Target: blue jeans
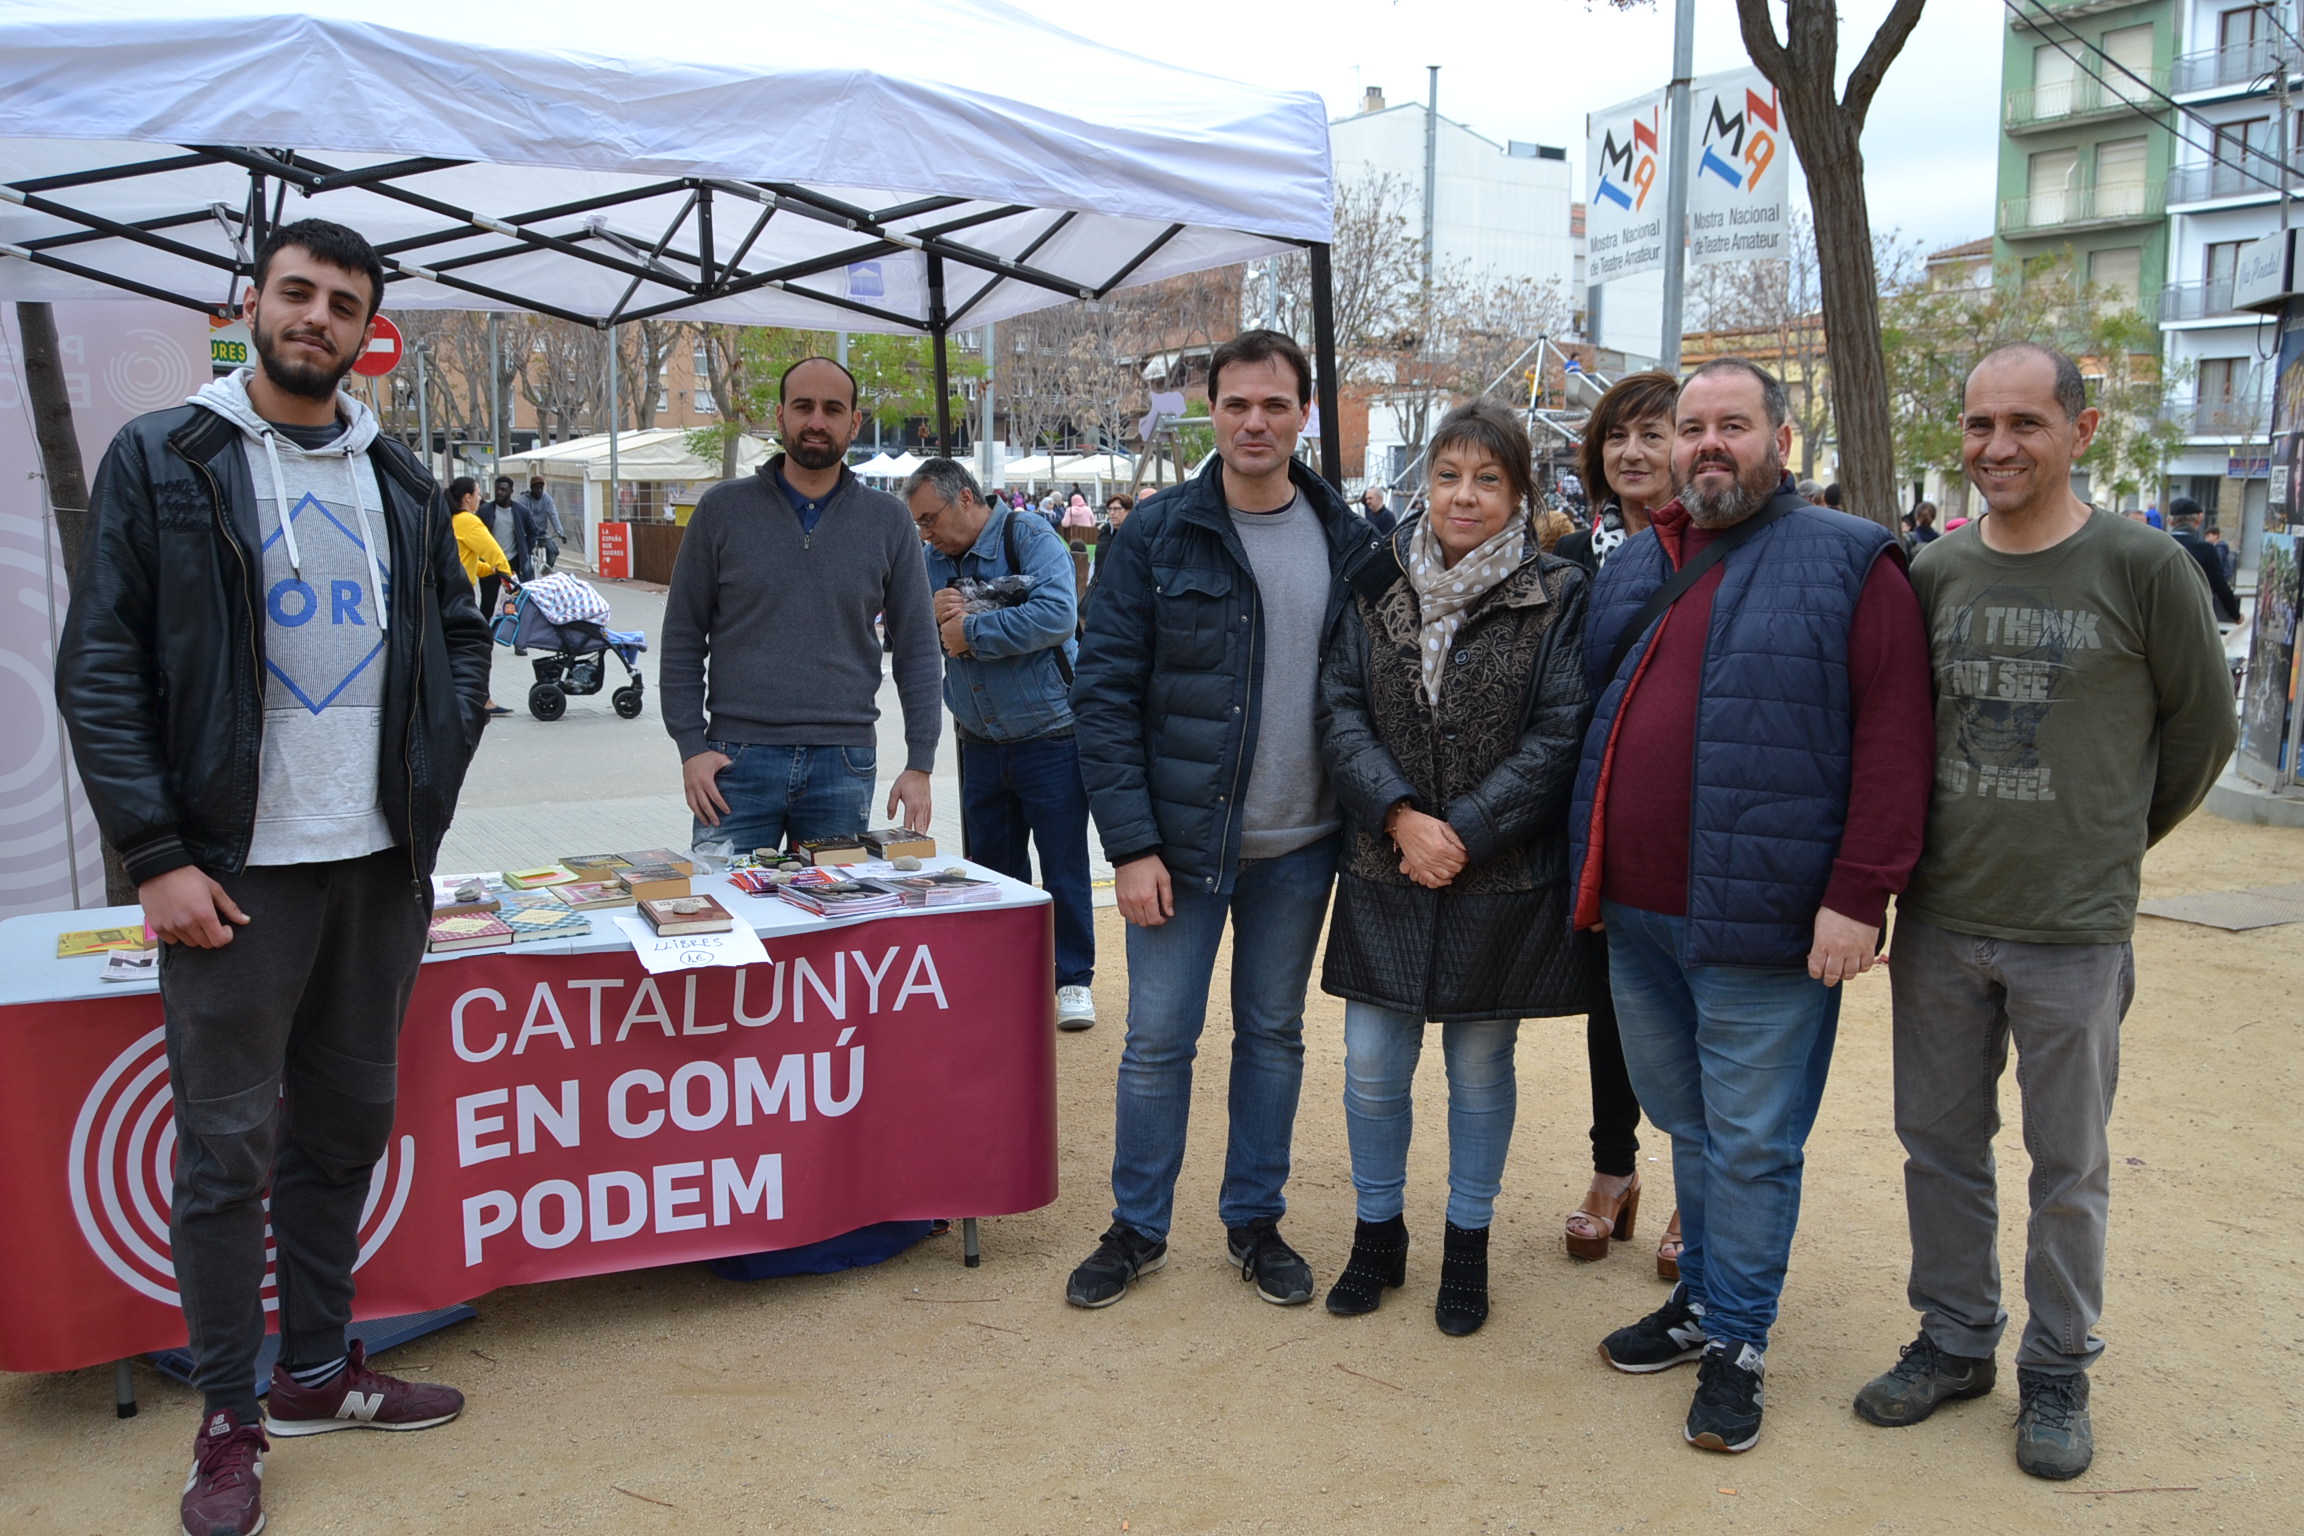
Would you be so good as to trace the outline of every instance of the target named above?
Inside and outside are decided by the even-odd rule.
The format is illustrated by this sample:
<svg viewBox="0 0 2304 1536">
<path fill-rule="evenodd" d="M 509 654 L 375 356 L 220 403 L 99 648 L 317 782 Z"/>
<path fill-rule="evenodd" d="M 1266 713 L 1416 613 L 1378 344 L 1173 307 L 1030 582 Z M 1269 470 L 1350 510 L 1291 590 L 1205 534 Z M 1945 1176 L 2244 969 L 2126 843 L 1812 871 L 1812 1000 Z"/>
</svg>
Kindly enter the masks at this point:
<svg viewBox="0 0 2304 1536">
<path fill-rule="evenodd" d="M 787 746 L 708 740 L 706 746 L 733 759 L 717 776 L 717 788 L 729 807 L 716 829 L 697 821 L 692 828 L 695 843 L 726 839 L 736 854 L 747 854 L 758 848 L 782 846 L 786 841 L 855 836 L 866 830 L 869 804 L 875 784 L 876 753 L 872 747 Z"/>
<path fill-rule="evenodd" d="M 1817 1115 L 1836 1035 L 1841 992 L 1811 979 L 1804 968 L 1688 967 L 1680 962 L 1686 919 L 1604 903 L 1612 987 L 1626 1064 L 1641 1107 L 1672 1139 L 1675 1183 L 1685 1245 L 1679 1267 L 1690 1298 L 1705 1306 L 1709 1335 L 1766 1350 L 1799 1213 L 1805 1142 Z"/>
<path fill-rule="evenodd" d="M 1427 1026 L 1420 1017 L 1357 1001 L 1347 1001 L 1345 1017 L 1345 1113 L 1359 1220 L 1384 1222 L 1403 1214 L 1406 1167 L 1413 1122 L 1411 1090 Z M 1448 1082 L 1449 1182 L 1448 1221 L 1463 1229 L 1489 1227 L 1516 1117 L 1515 1050 L 1518 1020 L 1439 1024 Z"/>
<path fill-rule="evenodd" d="M 1157 927 L 1128 926 L 1129 1027 L 1118 1073 L 1114 1165 L 1115 1218 L 1151 1238 L 1165 1239 L 1171 1225 L 1175 1182 L 1184 1159 L 1196 1048 L 1204 1025 L 1213 967 L 1228 918 L 1232 929 L 1229 1133 L 1218 1215 L 1228 1228 L 1284 1214 L 1292 1135 L 1302 1076 L 1302 1017 L 1309 978 L 1325 918 L 1342 837 L 1333 835 L 1296 852 L 1266 860 L 1243 860 L 1231 895 L 1212 894 L 1175 881 L 1173 916 Z"/>
<path fill-rule="evenodd" d="M 1088 847 L 1089 805 L 1081 776 L 1076 738 L 1069 733 L 1014 743 L 988 743 L 969 739 L 958 743 L 963 821 L 970 858 L 1027 884 L 1033 879 L 1028 843 L 1038 845 L 1042 883 L 1052 896 L 1055 948 L 1055 986 L 1090 985 L 1094 974 L 1094 939 Z"/>
</svg>

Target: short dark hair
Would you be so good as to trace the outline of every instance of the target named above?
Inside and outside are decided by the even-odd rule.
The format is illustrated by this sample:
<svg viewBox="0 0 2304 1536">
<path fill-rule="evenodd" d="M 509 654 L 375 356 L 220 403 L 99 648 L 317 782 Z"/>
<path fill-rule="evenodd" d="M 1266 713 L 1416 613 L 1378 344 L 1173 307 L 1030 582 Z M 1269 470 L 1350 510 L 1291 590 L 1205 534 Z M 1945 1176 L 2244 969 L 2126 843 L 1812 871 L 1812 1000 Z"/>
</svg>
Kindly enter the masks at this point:
<svg viewBox="0 0 2304 1536">
<path fill-rule="evenodd" d="M 498 475 L 494 481 L 494 486 L 511 486 L 516 483 L 512 477 L 507 475 Z"/>
<path fill-rule="evenodd" d="M 812 354 L 796 361 L 785 369 L 779 380 L 778 397 L 780 403 L 788 391 L 789 378 L 801 367 L 816 362 L 825 363 L 839 370 L 849 382 L 851 393 L 850 405 L 852 410 L 856 408 L 859 398 L 857 382 L 851 371 L 835 359 L 816 354 Z"/>
<path fill-rule="evenodd" d="M 2068 419 L 2073 421 L 2086 406 L 2085 381 L 2075 360 L 2061 350 L 2033 341 L 2016 341 L 2000 345 L 1980 360 L 1970 375 L 1996 360 L 2009 356 L 2033 357 L 2049 362 L 2054 372 L 2054 397 Z"/>
<path fill-rule="evenodd" d="M 261 293 L 274 258 L 281 250 L 291 247 L 302 249 L 321 262 L 368 276 L 372 286 L 367 318 L 373 318 L 381 305 L 386 277 L 382 262 L 369 242 L 357 232 L 336 223 L 318 219 L 307 219 L 276 227 L 259 248 L 253 263 L 252 282 Z"/>
<path fill-rule="evenodd" d="M 2203 509 L 2197 501 L 2189 497 L 2177 497 L 2169 503 L 2166 514 L 2166 520 L 2172 523 L 2199 519 L 2205 515 Z"/>
<path fill-rule="evenodd" d="M 452 510 L 459 504 L 465 495 L 478 493 L 478 483 L 472 476 L 458 476 L 451 480 L 446 489 L 446 497 Z"/>
<path fill-rule="evenodd" d="M 1825 506 L 1835 509 L 1839 509 L 1843 506 L 1844 495 L 1841 485 L 1837 482 L 1825 486 L 1823 493 Z"/>
<path fill-rule="evenodd" d="M 1609 435 L 1622 425 L 1659 417 L 1670 424 L 1680 384 L 1671 374 L 1653 370 L 1625 375 L 1609 388 L 1593 409 L 1585 426 L 1578 452 L 1579 474 L 1588 495 L 1604 502 L 1612 489 L 1607 481 L 1603 451 Z"/>
<path fill-rule="evenodd" d="M 1505 471 L 1519 509 L 1533 509 L 1536 499 L 1530 441 L 1518 414 L 1492 398 L 1481 397 L 1449 410 L 1432 437 L 1426 452 L 1427 471 L 1443 451 L 1460 446 L 1470 448 L 1495 460 Z"/>
<path fill-rule="evenodd" d="M 1764 410 L 1771 429 L 1782 427 L 1789 417 L 1789 398 L 1785 387 L 1777 377 L 1753 361 L 1739 356 L 1723 356 L 1708 361 L 1691 371 L 1682 382 L 1682 390 L 1697 379 L 1708 374 L 1726 372 L 1742 373 L 1758 382 L 1761 388 Z"/>
<path fill-rule="evenodd" d="M 1295 371 L 1298 382 L 1298 403 L 1303 406 L 1310 401 L 1313 387 L 1312 367 L 1302 348 L 1290 337 L 1277 331 L 1259 328 L 1242 332 L 1217 346 L 1210 357 L 1207 391 L 1211 404 L 1216 400 L 1220 375 L 1224 368 L 1236 364 L 1252 364 L 1278 358 L 1287 362 Z"/>
</svg>

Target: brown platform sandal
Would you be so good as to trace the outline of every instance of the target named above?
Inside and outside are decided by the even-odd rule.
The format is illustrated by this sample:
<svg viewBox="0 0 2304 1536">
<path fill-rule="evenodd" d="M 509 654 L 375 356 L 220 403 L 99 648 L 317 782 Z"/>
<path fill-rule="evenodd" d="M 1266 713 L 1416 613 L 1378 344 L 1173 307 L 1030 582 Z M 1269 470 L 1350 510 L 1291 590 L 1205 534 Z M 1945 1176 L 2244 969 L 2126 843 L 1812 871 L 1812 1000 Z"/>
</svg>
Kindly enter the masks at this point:
<svg viewBox="0 0 2304 1536">
<path fill-rule="evenodd" d="M 1618 1195 L 1611 1196 L 1602 1191 L 1596 1178 L 1580 1205 L 1568 1218 L 1572 1222 L 1578 1217 L 1599 1230 L 1595 1236 L 1581 1235 L 1571 1228 L 1563 1234 L 1567 1252 L 1577 1259 L 1594 1260 L 1606 1258 L 1612 1240 L 1629 1240 L 1634 1234 L 1641 1189 L 1639 1174 L 1634 1172 Z"/>
<path fill-rule="evenodd" d="M 1683 1248 L 1680 1214 L 1677 1207 L 1660 1242 L 1655 1261 L 1657 1274 L 1664 1281 L 1677 1283 L 1680 1277 L 1678 1258 Z"/>
</svg>

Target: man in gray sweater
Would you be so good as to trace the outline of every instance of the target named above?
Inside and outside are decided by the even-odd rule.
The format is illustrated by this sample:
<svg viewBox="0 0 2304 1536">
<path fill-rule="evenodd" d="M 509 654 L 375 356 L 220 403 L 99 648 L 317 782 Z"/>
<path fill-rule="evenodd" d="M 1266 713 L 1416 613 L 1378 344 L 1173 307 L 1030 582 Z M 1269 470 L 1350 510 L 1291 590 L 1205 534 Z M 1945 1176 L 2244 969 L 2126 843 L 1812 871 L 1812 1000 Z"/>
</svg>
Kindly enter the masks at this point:
<svg viewBox="0 0 2304 1536">
<path fill-rule="evenodd" d="M 854 379 L 840 363 L 812 356 L 785 371 L 777 421 L 785 450 L 750 476 L 715 486 L 700 499 L 686 531 L 667 599 L 659 682 L 665 726 L 681 751 L 686 798 L 696 819 L 695 841 L 724 840 L 739 854 L 792 841 L 860 834 L 874 784 L 882 647 L 873 619 L 884 615 L 904 721 L 907 759 L 886 803 L 886 814 L 919 831 L 930 824 L 930 779 L 940 732 L 941 663 L 919 538 L 903 501 L 856 481 L 842 462 L 859 426 Z"/>
</svg>

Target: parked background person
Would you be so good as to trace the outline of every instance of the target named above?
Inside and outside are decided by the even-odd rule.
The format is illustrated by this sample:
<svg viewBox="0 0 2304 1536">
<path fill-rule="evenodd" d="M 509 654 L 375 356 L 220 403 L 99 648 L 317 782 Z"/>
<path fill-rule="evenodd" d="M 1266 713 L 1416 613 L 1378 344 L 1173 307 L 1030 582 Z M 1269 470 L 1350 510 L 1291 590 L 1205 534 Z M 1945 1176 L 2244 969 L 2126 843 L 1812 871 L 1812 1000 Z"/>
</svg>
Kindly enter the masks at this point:
<svg viewBox="0 0 2304 1536">
<path fill-rule="evenodd" d="M 2219 528 L 2211 525 L 2204 529 L 2202 536 L 2215 552 L 2227 585 L 2234 579 L 2236 568 L 2235 550 L 2223 539 Z"/>
<path fill-rule="evenodd" d="M 1107 500 L 1105 508 L 1106 515 L 1104 523 L 1097 533 L 1092 558 L 1092 574 L 1101 575 L 1108 548 L 1132 513 L 1137 500 L 1125 492 L 1114 492 Z"/>
<path fill-rule="evenodd" d="M 1938 509 L 1933 502 L 1923 500 L 1913 510 L 1910 537 L 1915 548 L 1927 545 L 1942 536 L 1936 526 Z"/>
<path fill-rule="evenodd" d="M 1554 508 L 1541 508 L 1529 515 L 1529 522 L 1537 537 L 1542 553 L 1553 553 L 1561 542 L 1578 531 L 1574 520 L 1567 512 Z"/>
<path fill-rule="evenodd" d="M 2214 618 L 2221 624 L 2237 624 L 2241 617 L 2240 604 L 2230 585 L 2220 550 L 2201 535 L 2202 510 L 2197 502 L 2187 496 L 2172 499 L 2167 512 L 2168 532 L 2200 570 L 2208 586 Z"/>
<path fill-rule="evenodd" d="M 567 536 L 555 502 L 547 490 L 545 481 L 541 476 L 531 477 L 528 489 L 521 499 L 525 506 L 532 536 L 544 549 L 543 569 L 548 573 L 555 571 L 561 547 Z"/>
<path fill-rule="evenodd" d="M 958 744 L 962 818 L 972 859 L 1029 884 L 1036 847 L 1042 884 L 1053 898 L 1055 995 L 1058 1028 L 1082 1030 L 1097 1022 L 1092 989 L 1095 948 L 1088 843 L 1088 807 L 1069 697 L 1077 616 L 1072 558 L 1035 518 L 986 505 L 972 475 L 949 457 L 923 463 L 904 484 L 905 501 L 919 530 L 945 662 L 944 689 Z M 1033 584 L 1019 603 L 970 614 L 954 583 L 1021 575 Z"/>
<path fill-rule="evenodd" d="M 715 835 L 738 851 L 863 832 L 874 788 L 883 644 L 876 622 L 883 615 L 904 726 L 906 761 L 888 796 L 885 814 L 921 831 L 930 819 L 930 777 L 942 724 L 936 628 L 917 530 L 903 501 L 865 486 L 845 467 L 844 456 L 861 423 L 853 375 L 830 358 L 810 357 L 793 364 L 780 379 L 777 422 L 784 449 L 750 475 L 714 486 L 699 500 L 681 546 L 666 602 L 660 684 L 664 725 L 681 753 L 684 787 L 699 843 Z"/>
<path fill-rule="evenodd" d="M 1596 577 L 1613 554 L 1648 530 L 1653 511 L 1671 500 L 1674 412 L 1680 384 L 1672 375 L 1650 370 L 1622 377 L 1595 405 L 1578 450 L 1586 484 L 1598 491 L 1602 503 L 1591 528 L 1562 541 L 1555 551 Z M 1604 968 L 1587 1021 L 1587 1053 L 1592 1109 L 1592 1178 L 1584 1197 L 1565 1220 L 1564 1243 L 1571 1256 L 1582 1259 L 1606 1258 L 1615 1239 L 1629 1239 L 1636 1231 L 1640 1185 L 1638 1167 L 1640 1104 L 1627 1074 L 1612 995 Z M 1675 1210 L 1658 1246 L 1656 1265 L 1660 1278 L 1677 1281 L 1681 1226 Z"/>
<path fill-rule="evenodd" d="M 2073 358 L 2023 342 L 1989 353 L 1966 381 L 1963 463 L 1986 508 L 1973 525 L 1928 547 L 1913 573 L 1935 640 L 1934 786 L 1924 855 L 1899 905 L 1892 962 L 1895 1122 L 1903 1145 L 1911 1256 L 1908 1295 L 1922 1326 L 1895 1366 L 1860 1390 L 1856 1413 L 1883 1427 L 1918 1423 L 1945 1402 L 1989 1393 L 2006 1320 L 1997 1252 L 1999 1085 L 2011 1046 L 2017 1051 L 2023 1140 L 2030 1166 L 2024 1285 L 2029 1314 L 2017 1354 L 2016 1463 L 2031 1476 L 2063 1481 L 2088 1469 L 2093 1453 L 2089 1372 L 2100 1356 L 2111 1162 L 2107 1129 L 2120 1067 L 2120 1032 L 2135 986 L 2132 938 L 2144 854 L 2201 804 L 2236 745 L 2237 727 L 2222 644 L 2192 558 L 2155 532 L 2079 500 L 2070 475 L 2099 423 Z"/>
<path fill-rule="evenodd" d="M 1345 998 L 1345 1102 L 1357 1218 L 1351 1257 L 1325 1302 L 1339 1316 L 1373 1312 L 1385 1287 L 1403 1284 L 1410 1237 L 1403 1211 L 1413 1082 L 1428 1020 L 1439 1023 L 1448 1085 L 1449 1190 L 1435 1322 L 1452 1336 L 1475 1332 L 1489 1315 L 1488 1238 L 1516 1113 L 1515 1045 L 1520 1019 L 1586 1012 L 1604 951 L 1569 927 L 1566 809 L 1589 699 L 1581 661 L 1586 577 L 1573 563 L 1544 555 L 1528 514 L 1536 495 L 1526 430 L 1505 406 L 1485 399 L 1451 410 L 1430 442 L 1432 514 L 1396 531 L 1343 615 L 1321 668 L 1321 752 L 1347 818 L 1347 836 L 1323 973 L 1323 990 Z"/>
<path fill-rule="evenodd" d="M 1362 515 L 1379 534 L 1389 535 L 1397 525 L 1398 518 L 1391 508 L 1384 487 L 1371 485 L 1363 492 L 1361 504 Z"/>
<path fill-rule="evenodd" d="M 460 476 L 451 481 L 445 496 L 453 510 L 452 524 L 460 565 L 474 588 L 479 611 L 492 630 L 496 615 L 503 581 L 513 576 L 511 564 L 479 514 L 480 497 L 477 482 L 472 477 Z M 492 716 L 508 715 L 510 710 L 497 704 L 490 693 L 485 702 L 485 712 Z"/>
<path fill-rule="evenodd" d="M 1650 535 L 1617 551 L 1597 581 L 1585 649 L 1597 702 L 1572 811 L 1579 928 L 1605 923 L 1612 985 L 1627 1067 L 1644 1110 L 1670 1137 L 1684 1233 L 1680 1282 L 1663 1308 L 1605 1338 L 1602 1352 L 1616 1368 L 1638 1374 L 1701 1358 L 1683 1438 L 1702 1449 L 1742 1452 L 1759 1440 L 1767 1349 L 1799 1214 L 1802 1153 L 1826 1080 L 1844 982 L 1874 965 L 1887 904 L 1917 860 L 1930 776 L 1931 707 L 1926 636 L 1895 537 L 1874 523 L 1806 504 L 1782 470 L 1792 431 L 1782 383 L 1746 359 L 1718 358 L 1692 372 L 1676 401 L 1675 501 L 1655 513 Z M 1676 601 L 1651 621 L 1643 610 L 1684 569 Z"/>
<path fill-rule="evenodd" d="M 493 500 L 487 505 L 485 521 L 510 561 L 515 578 L 524 583 L 532 578 L 532 550 L 537 538 L 530 506 L 514 496 L 514 480 L 506 476 L 497 476 L 493 484 Z"/>
</svg>

